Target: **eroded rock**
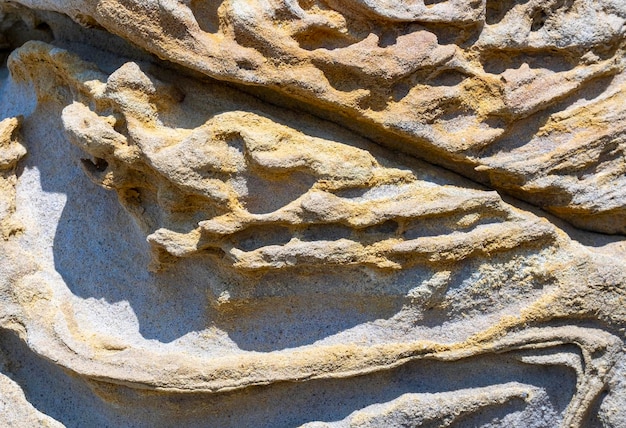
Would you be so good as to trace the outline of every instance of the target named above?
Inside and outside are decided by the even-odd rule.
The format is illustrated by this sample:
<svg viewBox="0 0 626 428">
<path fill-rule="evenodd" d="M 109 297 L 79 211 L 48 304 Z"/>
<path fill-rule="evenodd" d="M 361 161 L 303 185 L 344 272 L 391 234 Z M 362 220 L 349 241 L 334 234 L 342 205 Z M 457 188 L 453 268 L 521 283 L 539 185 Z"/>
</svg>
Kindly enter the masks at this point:
<svg viewBox="0 0 626 428">
<path fill-rule="evenodd" d="M 623 143 L 621 137 L 623 6 L 618 2 L 564 1 L 545 2 L 417 1 L 404 3 L 360 1 L 211 2 L 59 1 L 2 3 L 6 51 L 10 51 L 0 93 L 4 120 L 0 124 L 0 220 L 4 239 L 0 243 L 0 342 L 7 352 L 3 372 L 17 380 L 4 382 L 3 394 L 22 406 L 7 418 L 53 422 L 24 404 L 18 385 L 35 408 L 68 426 L 103 425 L 171 426 L 184 415 L 184 425 L 333 426 L 465 425 L 488 426 L 616 426 L 622 421 L 624 293 Z M 521 200 L 549 210 L 580 228 L 618 234 L 613 238 L 577 230 Z M 14 360 L 51 377 L 53 386 L 45 389 Z M 110 31 L 167 60 L 169 64 L 125 44 Z M 67 397 L 68 405 L 49 400 L 55 391 Z"/>
</svg>

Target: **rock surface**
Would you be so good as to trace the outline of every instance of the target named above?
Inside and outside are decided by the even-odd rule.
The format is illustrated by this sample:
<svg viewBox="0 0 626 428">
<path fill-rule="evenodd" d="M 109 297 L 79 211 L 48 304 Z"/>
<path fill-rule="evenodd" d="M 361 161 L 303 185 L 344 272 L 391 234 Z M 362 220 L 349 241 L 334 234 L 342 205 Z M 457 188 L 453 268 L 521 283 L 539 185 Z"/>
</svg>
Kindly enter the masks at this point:
<svg viewBox="0 0 626 428">
<path fill-rule="evenodd" d="M 618 0 L 491 1 L 270 0 L 266 1 L 0 0 L 0 34 L 5 60 L 0 79 L 0 403 L 5 426 L 422 426 L 617 427 L 626 423 L 624 331 L 626 321 L 626 163 L 624 157 L 624 40 L 626 5 Z"/>
</svg>

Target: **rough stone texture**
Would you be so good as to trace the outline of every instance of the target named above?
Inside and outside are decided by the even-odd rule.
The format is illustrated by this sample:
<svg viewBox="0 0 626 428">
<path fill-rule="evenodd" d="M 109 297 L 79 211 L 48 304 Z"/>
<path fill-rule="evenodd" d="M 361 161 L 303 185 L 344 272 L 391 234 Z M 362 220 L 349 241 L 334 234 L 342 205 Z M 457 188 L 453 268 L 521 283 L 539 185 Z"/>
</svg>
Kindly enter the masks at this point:
<svg viewBox="0 0 626 428">
<path fill-rule="evenodd" d="M 624 36 L 626 3 L 617 0 L 439 1 L 308 0 L 260 1 L 0 0 L 0 32 L 5 61 L 0 77 L 0 413 L 5 426 L 240 426 L 375 427 L 416 426 L 621 427 L 626 423 L 625 355 L 626 221 L 624 138 Z"/>
</svg>

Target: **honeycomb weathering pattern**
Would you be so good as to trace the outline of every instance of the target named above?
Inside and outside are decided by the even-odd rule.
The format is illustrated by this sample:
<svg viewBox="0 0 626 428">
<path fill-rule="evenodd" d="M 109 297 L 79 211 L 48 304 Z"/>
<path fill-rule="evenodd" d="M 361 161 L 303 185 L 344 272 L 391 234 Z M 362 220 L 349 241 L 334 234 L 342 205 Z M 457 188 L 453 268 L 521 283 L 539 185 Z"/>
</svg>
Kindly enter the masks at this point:
<svg viewBox="0 0 626 428">
<path fill-rule="evenodd" d="M 253 421 L 260 426 L 619 426 L 623 421 L 624 258 L 623 51 L 624 5 L 618 1 L 279 1 L 33 1 L 2 2 L 1 40 L 10 54 L 2 78 L 0 137 L 0 256 L 1 394 L 15 409 L 2 416 L 6 424 L 188 426 L 243 426 Z M 571 225 L 536 208 L 541 206 Z"/>
</svg>

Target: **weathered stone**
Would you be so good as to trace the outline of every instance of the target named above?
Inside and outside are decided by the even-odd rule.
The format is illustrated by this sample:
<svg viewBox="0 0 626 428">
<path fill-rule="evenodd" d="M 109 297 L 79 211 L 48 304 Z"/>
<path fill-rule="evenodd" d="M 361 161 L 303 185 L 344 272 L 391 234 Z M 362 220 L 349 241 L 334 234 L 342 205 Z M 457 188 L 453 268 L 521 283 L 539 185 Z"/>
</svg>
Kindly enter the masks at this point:
<svg viewBox="0 0 626 428">
<path fill-rule="evenodd" d="M 5 418 L 6 425 L 61 424 L 69 426 L 522 426 L 619 426 L 626 420 L 623 384 L 626 268 L 623 129 L 623 28 L 626 10 L 621 2 L 579 0 L 542 2 L 446 1 L 242 1 L 0 1 L 3 13 L 0 28 L 8 57 L 0 93 L 0 327 L 0 345 L 4 351 L 2 403 L 15 403 Z"/>
</svg>

